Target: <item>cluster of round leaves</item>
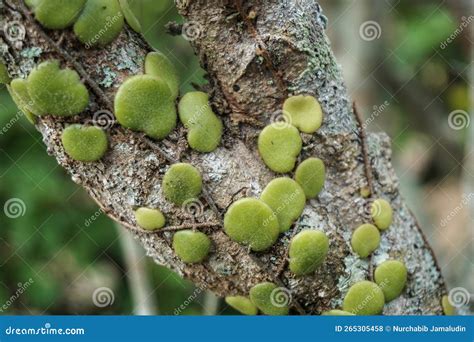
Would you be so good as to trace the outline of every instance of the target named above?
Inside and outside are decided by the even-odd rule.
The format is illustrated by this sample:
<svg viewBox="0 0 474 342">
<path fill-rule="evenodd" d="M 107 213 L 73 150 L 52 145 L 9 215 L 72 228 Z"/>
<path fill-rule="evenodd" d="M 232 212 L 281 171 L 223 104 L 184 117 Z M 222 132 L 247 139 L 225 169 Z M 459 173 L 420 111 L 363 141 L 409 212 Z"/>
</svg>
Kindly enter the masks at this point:
<svg viewBox="0 0 474 342">
<path fill-rule="evenodd" d="M 323 188 L 325 176 L 325 165 L 319 158 L 308 158 L 297 167 L 293 179 L 286 177 L 275 178 L 267 184 L 259 199 L 253 198 L 243 198 L 233 203 L 228 209 L 224 217 L 224 230 L 231 239 L 247 246 L 254 251 L 264 251 L 271 247 L 277 240 L 279 233 L 288 231 L 303 212 L 307 199 L 315 198 Z M 285 102 L 283 108 L 286 124 L 273 123 L 265 127 L 259 135 L 258 150 L 265 164 L 273 171 L 286 174 L 294 169 L 296 160 L 302 149 L 302 141 L 299 131 L 306 133 L 313 133 L 320 127 L 322 120 L 322 111 L 318 102 L 313 96 L 300 96 L 289 97 Z M 329 240 L 323 231 L 303 230 L 294 236 L 290 242 L 289 251 L 289 268 L 297 277 L 313 273 L 325 260 L 329 247 Z M 289 307 L 276 305 L 271 300 L 271 293 L 278 287 L 274 284 L 267 282 L 255 285 L 250 291 L 250 299 L 242 296 L 226 297 L 227 303 L 243 314 L 256 314 L 258 310 L 269 315 L 283 315 L 288 314 Z"/>
<path fill-rule="evenodd" d="M 66 117 L 76 115 L 85 110 L 89 103 L 89 93 L 76 71 L 68 68 L 61 69 L 58 60 L 49 60 L 38 65 L 29 75 L 26 79 L 17 78 L 11 81 L 8 88 L 12 98 L 19 108 L 31 122 L 35 123 L 35 116 L 49 115 Z M 69 126 L 64 130 L 61 139 L 66 152 L 73 159 L 84 162 L 92 162 L 101 158 L 107 150 L 108 144 L 107 136 L 103 130 L 97 127 L 90 127 L 77 124 Z"/>
<path fill-rule="evenodd" d="M 383 199 L 377 199 L 372 202 L 370 210 L 371 210 L 371 216 L 374 224 L 365 223 L 356 228 L 352 236 L 351 242 L 352 248 L 360 257 L 365 258 L 367 257 L 379 247 L 380 241 L 380 234 L 379 230 L 382 231 L 387 230 L 392 221 L 393 212 L 389 203 Z"/>
<path fill-rule="evenodd" d="M 284 177 L 273 179 L 263 191 L 259 199 L 253 198 L 244 198 L 233 203 L 226 212 L 224 219 L 224 230 L 235 241 L 248 246 L 254 251 L 265 251 L 276 242 L 279 233 L 286 232 L 302 213 L 307 199 L 315 198 L 319 193 L 324 185 L 325 173 L 324 163 L 318 158 L 308 158 L 297 167 L 294 178 Z M 320 105 L 313 96 L 292 96 L 286 100 L 283 107 L 287 123 L 294 123 L 281 126 L 281 122 L 270 124 L 261 131 L 258 141 L 258 150 L 265 164 L 273 171 L 283 173 L 292 171 L 302 147 L 302 142 L 298 128 L 307 133 L 313 133 L 320 127 L 322 119 L 322 113 Z"/>
<path fill-rule="evenodd" d="M 351 286 L 346 295 L 343 302 L 343 310 L 332 310 L 324 312 L 323 315 L 378 315 L 382 313 L 385 303 L 389 302 L 398 297 L 402 292 L 406 284 L 407 278 L 407 270 L 405 266 L 402 262 L 395 260 L 387 260 L 379 265 L 374 272 L 374 278 L 375 282 L 365 280 L 358 282 Z"/>
<path fill-rule="evenodd" d="M 177 163 L 172 165 L 164 175 L 162 183 L 162 190 L 164 195 L 167 200 L 177 205 L 181 205 L 187 201 L 197 198 L 200 194 L 202 190 L 202 179 L 199 171 L 193 165 L 186 163 Z M 185 263 L 198 263 L 203 261 L 209 253 L 211 246 L 211 241 L 206 234 L 188 229 L 179 231 L 174 234 L 172 246 L 177 256 Z M 153 208 L 142 207 L 135 210 L 135 218 L 138 225 L 145 230 L 154 231 L 164 227 L 166 222 L 165 216 L 159 209 Z"/>
<path fill-rule="evenodd" d="M 173 64 L 160 52 L 152 52 L 147 55 L 145 61 L 145 75 L 132 76 L 122 84 L 115 97 L 115 114 L 119 123 L 128 128 L 144 132 L 151 137 L 159 139 L 166 137 L 175 127 L 177 118 L 175 100 L 179 94 L 179 80 Z M 10 92 L 17 105 L 32 119 L 37 115 L 70 116 L 78 114 L 86 108 L 89 102 L 89 94 L 87 88 L 80 82 L 79 75 L 71 69 L 60 69 L 59 61 L 45 61 L 32 71 L 26 80 L 20 79 L 13 80 L 9 85 Z M 191 147 L 199 152 L 209 152 L 215 149 L 220 142 L 222 131 L 222 123 L 210 108 L 207 95 L 199 92 L 193 92 L 184 97 L 180 104 L 180 118 L 188 129 L 188 140 Z M 107 134 L 99 127 L 74 124 L 65 128 L 61 137 L 64 150 L 72 159 L 83 162 L 91 162 L 99 160 L 105 153 L 108 147 Z M 202 179 L 198 170 L 190 164 L 178 163 L 171 166 L 163 177 L 162 190 L 166 199 L 177 205 L 181 205 L 188 200 L 195 199 L 200 195 L 202 187 Z M 202 261 L 208 254 L 210 247 L 210 240 L 205 234 L 192 231 L 180 231 L 174 235 L 173 244 L 176 253 L 184 262 L 193 263 Z M 165 224 L 165 218 L 159 209 L 142 207 L 135 210 L 135 218 L 138 225 L 146 230 L 154 230 L 162 228 Z M 0 71 L 8 83 L 8 73 L 4 67 Z M 35 2 L 36 10 L 46 10 Z M 210 145 L 208 135 L 212 136 Z"/>
<path fill-rule="evenodd" d="M 177 116 L 175 101 L 179 94 L 179 81 L 178 74 L 173 64 L 166 56 L 159 52 L 150 52 L 145 59 L 145 74 L 130 77 L 120 86 L 116 94 L 114 104 L 117 121 L 123 126 L 132 130 L 143 132 L 150 137 L 157 139 L 162 139 L 168 136 L 177 125 Z M 217 148 L 221 140 L 223 126 L 221 120 L 213 113 L 208 100 L 208 95 L 202 92 L 190 92 L 183 96 L 179 103 L 179 117 L 184 126 L 188 129 L 187 139 L 190 147 L 199 152 L 212 152 Z"/>
<path fill-rule="evenodd" d="M 385 303 L 389 302 L 398 297 L 402 292 L 406 284 L 407 278 L 407 270 L 405 266 L 402 262 L 395 260 L 387 260 L 379 265 L 374 272 L 374 278 L 375 282 L 365 280 L 358 282 L 351 286 L 344 299 L 343 304 L 343 311 L 350 314 L 363 315 L 377 315 L 382 313 Z"/>
<path fill-rule="evenodd" d="M 351 286 L 344 299 L 343 304 L 343 310 L 332 310 L 325 313 L 327 315 L 342 315 L 346 314 L 367 315 L 376 315 L 381 314 L 385 303 L 391 301 L 399 296 L 402 292 L 406 284 L 407 278 L 407 270 L 405 266 L 402 262 L 395 260 L 389 260 L 380 264 L 376 269 L 374 273 L 374 282 L 364 280 L 358 282 Z M 380 231 L 387 230 L 392 221 L 392 210 L 390 204 L 383 199 L 377 199 L 371 203 L 371 216 L 374 224 L 363 224 L 356 229 L 353 233 L 351 241 L 352 248 L 361 258 L 365 258 L 378 248 L 380 241 Z"/>
<path fill-rule="evenodd" d="M 248 245 L 253 251 L 264 251 L 274 244 L 280 232 L 286 232 L 303 211 L 306 199 L 315 198 L 323 187 L 325 175 L 324 163 L 319 158 L 309 158 L 301 163 L 295 171 L 295 180 L 285 177 L 273 179 L 263 191 L 260 199 L 244 198 L 232 204 L 224 217 L 224 229 L 233 240 Z M 163 139 L 175 128 L 177 117 L 174 102 L 179 94 L 179 80 L 173 64 L 160 52 L 152 52 L 145 58 L 145 75 L 132 76 L 121 85 L 115 97 L 115 115 L 122 126 L 147 133 L 152 138 Z M 7 84 L 13 99 L 30 120 L 34 122 L 34 115 L 72 116 L 81 113 L 89 104 L 89 94 L 76 72 L 69 69 L 60 69 L 59 61 L 42 62 L 27 78 L 10 81 L 5 65 L 0 63 L 0 81 Z M 123 28 L 123 15 L 138 33 L 141 29 L 126 0 L 71 0 L 66 3 L 61 0 L 30 0 L 26 3 L 32 8 L 38 21 L 48 29 L 64 29 L 74 24 L 74 32 L 81 42 L 90 46 L 103 46 L 114 40 Z M 265 127 L 259 135 L 258 148 L 263 161 L 273 171 L 283 173 L 292 171 L 303 146 L 299 131 L 313 134 L 321 125 L 323 113 L 315 97 L 299 95 L 288 98 L 283 105 L 285 120 L 292 124 L 281 127 L 277 122 Z M 377 314 L 382 311 L 384 302 L 394 299 L 401 293 L 406 281 L 405 265 L 397 261 L 387 261 L 375 270 L 375 283 L 363 281 L 352 286 L 344 301 L 344 310 L 331 310 L 325 314 Z M 193 92 L 185 95 L 179 103 L 179 118 L 188 130 L 188 144 L 198 152 L 212 152 L 220 143 L 223 128 L 222 123 L 210 107 L 207 93 Z M 307 230 L 299 233 L 291 241 L 289 251 L 291 271 L 298 276 L 312 273 L 325 259 L 329 245 L 326 235 L 321 231 Z M 106 134 L 99 128 L 75 124 L 67 127 L 62 134 L 62 142 L 66 152 L 73 159 L 84 162 L 96 161 L 104 155 L 108 145 Z M 163 179 L 163 193 L 168 200 L 179 205 L 198 196 L 203 186 L 199 171 L 189 164 L 178 163 L 169 168 Z M 391 206 L 381 198 L 372 204 L 372 217 L 375 225 L 365 224 L 356 229 L 351 240 L 354 251 L 365 258 L 378 247 L 380 240 L 379 230 L 388 229 L 392 219 Z M 267 315 L 288 314 L 288 307 L 275 306 L 270 300 L 271 293 L 278 287 L 272 283 L 260 283 L 250 290 L 250 299 L 240 296 L 226 298 L 228 303 L 245 314 L 256 314 L 259 309 Z M 212 241 L 203 233 L 184 229 L 173 235 L 173 248 L 180 259 L 188 263 L 203 262 L 210 250 Z M 140 208 L 135 211 L 136 224 L 147 230 L 161 229 L 165 224 L 165 218 L 159 209 Z M 58 5 L 63 11 L 57 11 Z"/>
<path fill-rule="evenodd" d="M 42 26 L 49 29 L 65 29 L 72 26 L 75 34 L 80 41 L 88 47 L 102 47 L 110 43 L 119 35 L 123 28 L 124 24 L 124 16 L 129 25 L 137 32 L 141 31 L 140 25 L 130 8 L 127 0 L 29 0 L 25 2 L 31 8 L 35 15 L 35 17 Z"/>
<path fill-rule="evenodd" d="M 323 115 L 320 104 L 314 97 L 310 96 L 299 95 L 290 97 L 284 102 L 283 109 L 283 115 L 285 119 L 285 123 L 275 122 L 265 127 L 261 132 L 258 139 L 258 150 L 265 164 L 272 170 L 279 173 L 286 173 L 293 170 L 298 156 L 302 148 L 302 140 L 298 131 L 305 133 L 314 133 L 321 126 Z"/>
<path fill-rule="evenodd" d="M 343 310 L 332 310 L 322 313 L 326 315 L 377 315 L 382 313 L 384 304 L 398 297 L 404 289 L 407 278 L 407 271 L 405 266 L 402 262 L 394 260 L 388 260 L 379 265 L 374 272 L 374 278 L 375 282 L 364 280 L 353 284 L 345 296 L 343 303 Z M 384 230 L 388 228 L 392 221 L 392 210 L 390 204 L 383 199 L 377 199 L 371 203 L 370 212 L 374 224 L 366 223 L 357 227 L 353 233 L 351 241 L 352 249 L 362 258 L 366 258 L 379 247 L 380 241 L 380 234 L 379 230 Z"/>
</svg>

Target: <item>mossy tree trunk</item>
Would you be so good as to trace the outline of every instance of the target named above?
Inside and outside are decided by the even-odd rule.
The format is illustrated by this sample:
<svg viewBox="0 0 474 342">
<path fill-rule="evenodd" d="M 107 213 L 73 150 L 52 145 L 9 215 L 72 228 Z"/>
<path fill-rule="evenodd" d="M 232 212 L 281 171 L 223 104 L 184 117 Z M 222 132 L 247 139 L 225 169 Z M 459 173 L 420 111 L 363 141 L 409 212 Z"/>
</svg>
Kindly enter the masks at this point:
<svg viewBox="0 0 474 342">
<path fill-rule="evenodd" d="M 13 42 L 3 33 L 1 44 L 2 56 L 12 77 L 25 77 L 35 65 L 44 60 L 54 58 L 79 72 L 91 92 L 91 103 L 86 112 L 72 118 L 42 117 L 36 123 L 48 150 L 67 171 L 75 182 L 82 185 L 105 213 L 126 227 L 142 244 L 150 257 L 219 296 L 247 294 L 252 286 L 263 281 L 273 281 L 289 289 L 295 314 L 317 314 L 324 310 L 340 307 L 343 298 L 352 282 L 371 278 L 374 266 L 389 258 L 403 259 L 409 271 L 407 288 L 400 297 L 385 306 L 384 314 L 441 314 L 440 299 L 446 289 L 434 256 L 415 219 L 400 196 L 397 178 L 392 170 L 390 143 L 386 134 L 365 134 L 360 118 L 355 114 L 324 30 L 325 20 L 317 3 L 312 0 L 275 0 L 255 1 L 195 0 L 177 1 L 178 9 L 188 22 L 184 27 L 209 77 L 210 83 L 208 87 L 214 109 L 224 119 L 225 131 L 222 145 L 214 153 L 202 154 L 187 149 L 185 129 L 180 127 L 163 141 L 152 141 L 115 124 L 108 131 L 111 149 L 100 162 L 89 164 L 74 161 L 66 156 L 60 141 L 61 131 L 70 123 L 88 123 L 100 111 L 113 111 L 113 98 L 118 86 L 130 75 L 141 73 L 145 54 L 151 49 L 142 39 L 127 27 L 111 45 L 101 49 L 87 49 L 78 42 L 70 30 L 48 31 L 39 26 L 21 2 L 1 0 L 1 26 L 15 24 L 25 28 L 24 37 Z M 223 213 L 232 202 L 244 196 L 258 196 L 266 184 L 276 176 L 262 163 L 256 148 L 256 140 L 261 128 L 277 116 L 285 98 L 292 94 L 310 94 L 319 99 L 325 115 L 322 127 L 314 135 L 303 134 L 304 147 L 299 160 L 314 156 L 323 159 L 327 167 L 327 177 L 324 189 L 317 199 L 308 202 L 302 216 L 289 232 L 281 235 L 277 243 L 267 252 L 255 253 L 229 239 L 222 229 Z M 184 208 L 173 206 L 164 200 L 161 191 L 161 180 L 169 164 L 177 160 L 190 162 L 201 170 L 205 184 L 205 192 L 197 206 L 201 206 L 193 216 Z M 363 260 L 352 254 L 350 246 L 351 233 L 357 226 L 370 220 L 368 209 L 371 199 L 362 197 L 359 190 L 365 187 L 372 188 L 372 198 L 383 197 L 390 202 L 394 210 L 394 219 L 390 229 L 382 233 L 381 245 L 370 259 Z M 297 278 L 286 268 L 287 248 L 292 235 L 308 227 L 324 230 L 330 239 L 330 250 L 326 262 L 313 275 Z M 203 264 L 188 265 L 178 260 L 171 247 L 172 230 L 190 227 L 206 232 L 213 240 L 213 252 Z M 157 206 L 164 212 L 171 227 L 156 233 L 145 233 L 136 227 L 133 212 L 136 206 Z"/>
</svg>

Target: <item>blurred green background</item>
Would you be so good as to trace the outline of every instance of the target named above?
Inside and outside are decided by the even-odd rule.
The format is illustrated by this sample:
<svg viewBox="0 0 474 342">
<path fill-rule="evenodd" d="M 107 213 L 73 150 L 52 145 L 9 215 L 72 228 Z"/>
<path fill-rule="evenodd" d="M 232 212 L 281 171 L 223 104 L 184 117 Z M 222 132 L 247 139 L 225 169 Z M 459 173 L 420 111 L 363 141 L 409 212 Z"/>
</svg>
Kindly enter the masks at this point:
<svg viewBox="0 0 474 342">
<path fill-rule="evenodd" d="M 468 13 L 462 1 L 325 1 L 320 2 L 329 19 L 327 32 L 332 42 L 338 60 L 342 65 L 350 93 L 369 120 L 368 130 L 385 131 L 393 138 L 394 163 L 401 181 L 402 191 L 416 213 L 437 255 L 450 287 L 462 286 L 473 292 L 472 273 L 472 217 L 468 213 L 473 200 L 463 206 L 463 197 L 473 192 L 472 124 L 462 129 L 452 129 L 449 125 L 449 114 L 454 111 L 470 112 L 470 96 L 469 74 L 472 70 L 471 43 L 468 36 L 474 24 L 467 25 L 445 48 L 441 44 L 459 28 Z M 14 314 L 128 314 L 138 312 L 134 290 L 127 276 L 129 272 L 119 231 L 109 219 L 97 212 L 98 208 L 82 189 L 75 184 L 46 152 L 39 133 L 22 117 L 14 121 L 17 111 L 3 86 L 0 90 L 0 127 L 8 129 L 0 134 L 0 202 L 1 206 L 14 197 L 25 203 L 25 214 L 17 218 L 1 216 L 0 235 L 0 303 L 10 304 L 0 312 Z M 164 25 L 170 21 L 181 21 L 171 1 L 136 0 L 132 5 L 142 24 L 145 37 L 152 45 L 166 54 L 175 62 L 181 73 L 182 91 L 191 90 L 191 83 L 204 83 L 203 73 L 187 41 L 179 36 L 166 35 Z M 146 294 L 155 312 L 162 314 L 202 314 L 217 304 L 217 313 L 235 313 L 222 303 L 166 269 L 156 265 L 138 251 L 147 275 L 150 291 Z M 110 288 L 114 294 L 113 303 L 104 307 L 93 304 L 93 292 L 100 287 Z M 362 39 L 361 27 L 368 21 L 374 21 L 381 27 L 375 38 Z M 31 277 L 32 282 L 14 301 L 10 301 Z M 448 220 L 454 208 L 460 205 L 462 210 Z"/>
</svg>

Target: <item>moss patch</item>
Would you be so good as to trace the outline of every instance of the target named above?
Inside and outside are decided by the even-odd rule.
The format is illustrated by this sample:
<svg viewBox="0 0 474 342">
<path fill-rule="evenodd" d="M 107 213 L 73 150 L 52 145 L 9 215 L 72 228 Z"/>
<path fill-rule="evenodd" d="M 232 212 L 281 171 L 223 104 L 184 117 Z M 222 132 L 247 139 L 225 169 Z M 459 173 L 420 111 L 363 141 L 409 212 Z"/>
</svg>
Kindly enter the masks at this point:
<svg viewBox="0 0 474 342">
<path fill-rule="evenodd" d="M 321 107 L 318 101 L 312 96 L 297 95 L 299 96 L 292 96 L 285 100 L 283 107 L 284 115 L 289 117 L 289 122 L 296 127 L 302 132 L 307 133 L 313 133 L 321 126 L 323 115 Z"/>
<path fill-rule="evenodd" d="M 252 198 L 245 198 L 237 201 L 230 206 L 225 215 L 224 220 L 224 230 L 231 239 L 242 244 L 248 245 L 253 251 L 262 251 L 267 249 L 275 243 L 279 234 L 279 225 L 278 220 L 269 206 L 260 200 Z"/>
<path fill-rule="evenodd" d="M 365 258 L 378 248 L 380 241 L 380 234 L 378 229 L 374 225 L 370 224 L 363 224 L 357 228 L 354 232 L 352 236 L 351 243 L 353 249 L 360 257 Z"/>
<path fill-rule="evenodd" d="M 30 73 L 27 82 L 27 89 L 30 97 L 34 103 L 34 107 L 38 109 L 43 114 L 47 114 L 59 116 L 70 116 L 78 114 L 85 110 L 89 102 L 89 94 L 87 89 L 81 81 L 77 72 L 68 68 L 60 70 L 59 61 L 51 60 L 42 63 Z"/>
<path fill-rule="evenodd" d="M 268 282 L 264 282 L 256 285 L 250 289 L 250 299 L 264 314 L 269 315 L 288 315 L 289 311 L 288 303 L 282 303 L 281 305 L 278 297 L 280 294 L 281 290 L 276 284 Z"/>
<path fill-rule="evenodd" d="M 207 256 L 210 250 L 211 246 L 211 242 L 207 235 L 203 233 L 190 230 L 184 230 L 178 232 L 174 234 L 173 239 L 173 248 L 176 254 L 183 262 L 188 263 L 199 263 L 203 261 Z"/>
<path fill-rule="evenodd" d="M 369 281 L 361 281 L 356 283 L 350 288 L 343 301 L 343 310 L 358 315 L 377 315 L 382 313 L 385 301 L 383 292 L 377 284 Z"/>
<path fill-rule="evenodd" d="M 78 39 L 88 47 L 97 46 L 104 46 L 113 41 L 120 33 L 124 24 L 124 20 L 118 0 L 88 0 L 83 10 L 74 25 L 74 32 Z"/>
<path fill-rule="evenodd" d="M 253 302 L 248 298 L 243 296 L 228 296 L 225 298 L 225 302 L 230 306 L 241 313 L 245 315 L 257 315 L 258 313 L 258 309 L 255 304 L 251 303 Z"/>
<path fill-rule="evenodd" d="M 61 137 L 64 148 L 67 154 L 74 160 L 85 162 L 91 162 L 99 160 L 105 153 L 108 147 L 108 142 L 106 134 L 102 129 L 94 126 L 86 126 L 75 124 L 67 127 L 63 132 Z"/>
<path fill-rule="evenodd" d="M 329 240 L 324 232 L 315 230 L 304 230 L 293 237 L 290 243 L 289 252 L 289 266 L 291 271 L 298 276 L 309 274 L 313 272 L 322 264 L 326 257 L 329 247 Z"/>
<path fill-rule="evenodd" d="M 325 166 L 322 160 L 318 158 L 308 158 L 301 163 L 297 168 L 294 176 L 296 181 L 303 189 L 307 198 L 311 199 L 316 197 L 324 186 L 325 176 Z"/>
<path fill-rule="evenodd" d="M 190 146 L 194 149 L 201 152 L 210 152 L 216 149 L 220 143 L 223 129 L 222 121 L 213 113 L 208 101 L 208 94 L 201 92 L 190 92 L 183 96 L 178 105 L 180 120 L 188 130 L 187 139 Z"/>
<path fill-rule="evenodd" d="M 171 95 L 174 99 L 178 97 L 179 93 L 179 78 L 178 73 L 174 65 L 165 55 L 160 52 L 155 51 L 148 53 L 145 59 L 145 73 L 150 75 L 161 79 L 166 82 L 170 90 Z"/>
<path fill-rule="evenodd" d="M 304 209 L 306 200 L 303 189 L 293 180 L 287 177 L 282 177 L 272 180 L 263 191 L 260 198 L 264 202 L 270 207 L 277 216 L 281 232 L 287 231 L 296 219 L 300 216 Z"/>
<path fill-rule="evenodd" d="M 153 138 L 160 139 L 164 138 L 175 128 L 177 116 L 173 98 L 172 97 L 168 85 L 161 79 L 148 75 L 136 75 L 126 80 L 120 87 L 115 96 L 115 114 L 118 121 L 121 125 L 136 131 L 141 131 Z"/>
<path fill-rule="evenodd" d="M 72 25 L 77 17 L 80 13 L 86 1 L 87 0 L 44 0 L 42 1 L 30 1 L 30 5 L 33 5 L 35 16 L 42 26 L 51 29 L 62 29 Z"/>
<path fill-rule="evenodd" d="M 298 131 L 295 127 L 291 126 L 280 127 L 278 124 L 272 124 L 265 127 L 261 132 L 258 139 L 258 150 L 265 164 L 272 170 L 276 172 L 283 173 L 290 172 L 294 168 L 297 157 L 301 151 L 302 145 L 302 141 Z"/>
<path fill-rule="evenodd" d="M 380 230 L 384 230 L 388 228 L 392 222 L 392 218 L 393 214 L 392 209 L 390 205 L 386 200 L 382 199 L 377 199 L 372 203 L 371 208 L 371 215 L 373 220 L 375 224 Z"/>
<path fill-rule="evenodd" d="M 182 205 L 186 201 L 198 197 L 202 190 L 202 180 L 200 172 L 193 166 L 187 163 L 177 163 L 172 165 L 164 175 L 162 184 L 164 196 L 170 201 L 178 205 Z"/>
<path fill-rule="evenodd" d="M 138 208 L 135 212 L 135 218 L 138 225 L 144 229 L 149 230 L 153 230 L 162 228 L 165 224 L 165 218 L 163 214 L 160 210 L 149 208 L 144 207 Z"/>
</svg>

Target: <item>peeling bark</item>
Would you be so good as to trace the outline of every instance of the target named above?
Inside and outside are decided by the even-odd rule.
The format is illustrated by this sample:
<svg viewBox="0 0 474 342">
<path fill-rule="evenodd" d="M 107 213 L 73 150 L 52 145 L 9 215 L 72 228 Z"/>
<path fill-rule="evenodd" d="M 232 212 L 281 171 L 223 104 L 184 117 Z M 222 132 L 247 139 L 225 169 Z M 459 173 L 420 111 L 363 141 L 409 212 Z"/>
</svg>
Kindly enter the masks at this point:
<svg viewBox="0 0 474 342">
<path fill-rule="evenodd" d="M 192 43 L 210 79 L 209 91 L 214 109 L 223 119 L 225 130 L 222 144 L 214 153 L 202 154 L 188 149 L 185 129 L 180 126 L 164 141 L 154 141 L 115 125 L 109 129 L 110 150 L 101 161 L 89 164 L 74 161 L 67 157 L 59 139 L 67 124 L 91 122 L 96 111 L 111 110 L 114 94 L 126 77 L 142 72 L 144 56 L 150 49 L 139 36 L 127 28 L 113 43 L 102 49 L 85 49 L 75 38 L 70 30 L 58 31 L 45 30 L 36 23 L 21 2 L 1 0 L 1 27 L 16 21 L 26 28 L 24 40 L 12 42 L 3 34 L 0 44 L 1 52 L 12 77 L 25 77 L 36 64 L 46 59 L 55 58 L 80 72 L 91 93 L 91 104 L 85 112 L 72 118 L 41 117 L 35 125 L 42 135 L 48 151 L 78 184 L 82 185 L 105 213 L 126 227 L 142 244 L 151 258 L 220 296 L 246 294 L 253 285 L 263 281 L 273 281 L 291 290 L 292 308 L 300 314 L 317 314 L 324 310 L 340 307 L 343 297 L 354 281 L 370 279 L 374 267 L 388 258 L 403 259 L 409 271 L 407 288 L 400 297 L 386 305 L 383 314 L 441 314 L 440 299 L 447 290 L 434 256 L 415 219 L 400 196 L 397 179 L 391 164 L 390 141 L 384 133 L 365 135 L 355 114 L 324 30 L 325 18 L 315 1 L 268 0 L 264 1 L 196 0 L 177 1 L 180 12 L 199 34 Z M 314 135 L 302 134 L 304 145 L 299 161 L 311 156 L 322 158 L 327 166 L 326 184 L 318 198 L 308 202 L 302 216 L 287 233 L 281 234 L 276 244 L 266 252 L 255 253 L 229 239 L 222 229 L 222 219 L 226 209 L 236 199 L 246 196 L 258 196 L 267 183 L 277 176 L 264 165 L 258 155 L 256 140 L 260 129 L 277 115 L 284 99 L 290 94 L 310 94 L 319 99 L 325 115 L 322 127 Z M 360 188 L 372 186 L 372 196 L 387 198 L 394 210 L 394 219 L 390 229 L 382 233 L 381 244 L 370 260 L 362 260 L 350 251 L 351 232 L 359 225 L 370 220 L 369 208 L 370 200 L 360 196 Z M 163 199 L 160 181 L 171 162 L 178 161 L 192 162 L 203 174 L 205 191 L 198 205 L 198 215 L 190 215 L 188 208 L 175 207 Z M 295 233 L 307 228 L 324 230 L 330 239 L 330 249 L 326 262 L 313 275 L 297 278 L 286 267 L 288 243 Z M 213 241 L 213 251 L 206 262 L 196 265 L 186 265 L 178 259 L 171 248 L 172 231 L 188 227 L 206 232 Z M 132 209 L 139 206 L 157 206 L 166 215 L 170 228 L 156 233 L 146 233 L 136 226 Z"/>
</svg>

